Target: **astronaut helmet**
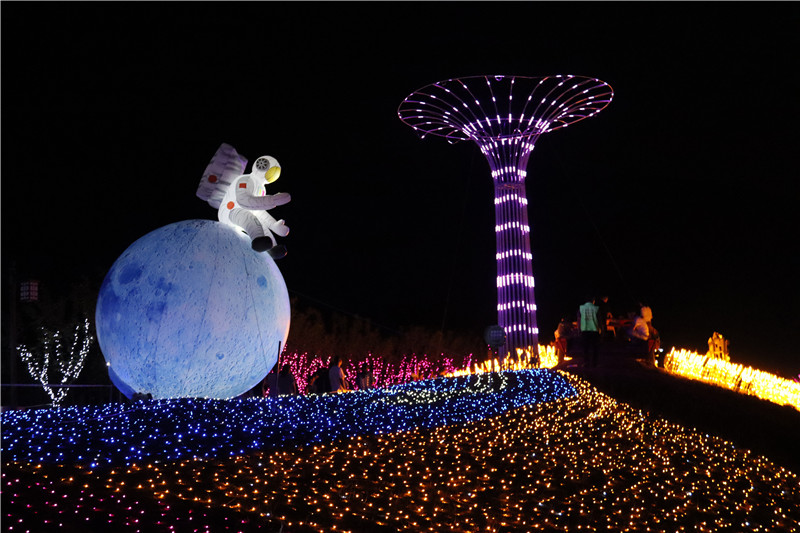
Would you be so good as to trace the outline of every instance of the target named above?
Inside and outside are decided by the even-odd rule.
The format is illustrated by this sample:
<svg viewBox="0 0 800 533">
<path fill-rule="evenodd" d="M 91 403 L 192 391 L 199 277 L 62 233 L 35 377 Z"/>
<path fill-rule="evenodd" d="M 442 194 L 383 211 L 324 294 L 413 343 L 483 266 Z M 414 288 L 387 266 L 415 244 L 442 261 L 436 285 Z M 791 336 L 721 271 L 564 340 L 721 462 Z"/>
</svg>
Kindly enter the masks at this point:
<svg viewBox="0 0 800 533">
<path fill-rule="evenodd" d="M 279 178 L 281 170 L 279 163 L 274 157 L 268 156 L 261 156 L 253 162 L 251 173 L 252 175 L 263 176 L 268 183 L 272 183 Z"/>
</svg>

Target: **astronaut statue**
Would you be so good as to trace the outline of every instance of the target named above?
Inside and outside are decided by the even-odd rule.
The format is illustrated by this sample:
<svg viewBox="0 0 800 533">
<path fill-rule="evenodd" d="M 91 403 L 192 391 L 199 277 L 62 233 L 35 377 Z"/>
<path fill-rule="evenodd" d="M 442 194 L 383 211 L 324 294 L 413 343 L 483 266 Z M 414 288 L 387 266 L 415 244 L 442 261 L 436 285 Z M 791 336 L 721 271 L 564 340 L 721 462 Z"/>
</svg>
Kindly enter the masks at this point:
<svg viewBox="0 0 800 533">
<path fill-rule="evenodd" d="M 206 168 L 197 190 L 197 196 L 206 201 L 213 207 L 218 209 L 218 218 L 220 222 L 241 228 L 250 236 L 252 249 L 259 252 L 267 252 L 274 260 L 286 256 L 286 246 L 277 244 L 273 233 L 285 237 L 290 232 L 283 219 L 275 220 L 266 210 L 288 203 L 291 199 L 289 193 L 278 193 L 266 196 L 265 186 L 272 183 L 278 179 L 281 169 L 276 159 L 270 156 L 261 156 L 253 163 L 250 174 L 244 174 L 247 160 L 239 155 L 233 147 L 223 142 Z"/>
</svg>

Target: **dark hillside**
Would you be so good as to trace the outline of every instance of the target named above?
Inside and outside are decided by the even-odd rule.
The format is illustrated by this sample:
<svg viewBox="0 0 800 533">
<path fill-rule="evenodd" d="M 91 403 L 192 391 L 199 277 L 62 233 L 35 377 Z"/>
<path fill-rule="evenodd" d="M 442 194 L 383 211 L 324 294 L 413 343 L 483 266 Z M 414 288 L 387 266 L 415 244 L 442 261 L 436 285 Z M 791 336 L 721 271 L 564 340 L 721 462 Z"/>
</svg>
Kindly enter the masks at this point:
<svg viewBox="0 0 800 533">
<path fill-rule="evenodd" d="M 795 409 L 700 382 L 672 375 L 661 369 L 647 367 L 622 354 L 605 357 L 601 354 L 600 363 L 596 369 L 570 365 L 565 370 L 586 380 L 602 392 L 619 401 L 682 425 L 728 440 L 737 445 L 751 450 L 796 473 L 800 471 L 800 412 Z"/>
</svg>

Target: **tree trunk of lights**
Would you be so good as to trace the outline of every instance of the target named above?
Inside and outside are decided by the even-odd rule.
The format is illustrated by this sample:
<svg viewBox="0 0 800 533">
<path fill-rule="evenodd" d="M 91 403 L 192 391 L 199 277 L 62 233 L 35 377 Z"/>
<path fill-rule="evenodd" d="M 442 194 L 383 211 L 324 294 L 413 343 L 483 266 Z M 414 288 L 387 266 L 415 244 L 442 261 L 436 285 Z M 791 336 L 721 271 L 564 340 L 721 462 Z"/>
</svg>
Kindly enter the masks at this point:
<svg viewBox="0 0 800 533">
<path fill-rule="evenodd" d="M 530 228 L 525 183 L 525 170 L 532 146 L 531 142 L 522 143 L 522 138 L 494 149 L 488 145 L 481 147 L 488 160 L 493 180 L 494 188 L 497 277 L 497 301 L 498 323 L 506 332 L 505 352 L 515 356 L 517 349 L 527 350 L 534 354 L 538 354 L 538 334 L 530 237 Z"/>
</svg>

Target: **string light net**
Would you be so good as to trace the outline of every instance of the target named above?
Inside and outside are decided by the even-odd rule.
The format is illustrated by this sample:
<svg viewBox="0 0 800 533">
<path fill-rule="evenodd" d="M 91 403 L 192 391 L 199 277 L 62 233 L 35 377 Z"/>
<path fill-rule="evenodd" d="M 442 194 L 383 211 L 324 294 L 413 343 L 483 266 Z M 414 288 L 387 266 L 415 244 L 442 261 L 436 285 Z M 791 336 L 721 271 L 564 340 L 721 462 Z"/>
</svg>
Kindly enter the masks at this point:
<svg viewBox="0 0 800 533">
<path fill-rule="evenodd" d="M 536 319 L 536 309 L 525 182 L 527 163 L 539 135 L 556 130 L 597 114 L 611 102 L 614 93 L 609 85 L 595 78 L 570 75 L 531 77 L 494 75 L 465 77 L 437 82 L 415 91 L 402 102 L 398 110 L 399 118 L 424 137 L 429 134 L 443 137 L 452 142 L 467 140 L 475 142 L 488 161 L 494 186 L 498 305 L 498 322 L 506 331 L 506 351 L 513 353 L 519 349 L 535 353 L 538 346 L 538 329 Z"/>
</svg>

